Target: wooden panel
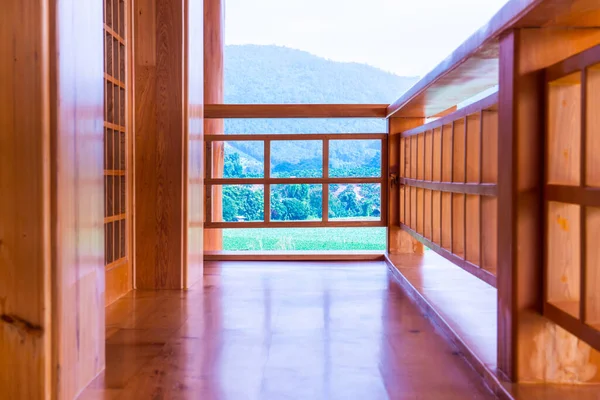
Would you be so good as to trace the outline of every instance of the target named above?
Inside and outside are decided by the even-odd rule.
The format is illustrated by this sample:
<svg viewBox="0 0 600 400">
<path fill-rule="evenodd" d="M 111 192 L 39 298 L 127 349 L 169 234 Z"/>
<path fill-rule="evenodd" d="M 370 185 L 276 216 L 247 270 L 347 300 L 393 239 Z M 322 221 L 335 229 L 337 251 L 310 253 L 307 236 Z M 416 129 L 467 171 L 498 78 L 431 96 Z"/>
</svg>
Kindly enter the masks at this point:
<svg viewBox="0 0 600 400">
<path fill-rule="evenodd" d="M 452 156 L 453 182 L 465 182 L 466 174 L 465 168 L 466 152 L 466 128 L 465 119 L 454 121 L 453 138 L 453 146 Z"/>
<path fill-rule="evenodd" d="M 586 273 L 585 277 L 587 282 L 586 295 L 586 314 L 585 318 L 587 323 L 598 328 L 600 324 L 600 246 L 598 246 L 598 237 L 600 237 L 600 208 L 594 208 L 588 207 L 586 210 L 586 255 Z"/>
<path fill-rule="evenodd" d="M 0 194 L 0 252 L 0 355 L 0 391 L 3 397 L 11 399 L 41 399 L 51 397 L 51 318 L 50 277 L 51 265 L 49 220 L 50 192 L 49 156 L 50 152 L 50 121 L 47 114 L 50 79 L 47 68 L 48 57 L 47 20 L 38 0 L 12 0 L 3 4 L 0 16 L 0 105 Z"/>
<path fill-rule="evenodd" d="M 466 195 L 458 194 L 452 194 L 452 252 L 464 259 L 465 253 L 465 209 Z"/>
<path fill-rule="evenodd" d="M 442 172 L 442 182 L 452 182 L 452 138 L 453 132 L 452 125 L 444 125 L 441 132 L 442 138 L 442 160 L 441 164 Z"/>
<path fill-rule="evenodd" d="M 230 118 L 344 118 L 386 118 L 386 113 L 387 105 L 379 104 L 232 104 L 206 103 L 205 117 L 209 119 L 213 118 L 217 119 Z"/>
<path fill-rule="evenodd" d="M 106 279 L 105 304 L 109 305 L 120 298 L 125 294 L 131 290 L 131 277 L 128 263 L 124 262 L 121 262 L 106 270 Z"/>
<path fill-rule="evenodd" d="M 424 210 L 425 206 L 424 197 L 425 197 L 424 193 L 424 189 L 420 188 L 416 188 L 416 208 L 415 206 L 416 214 L 415 213 L 416 220 L 415 231 L 422 235 L 424 231 Z"/>
<path fill-rule="evenodd" d="M 581 119 L 581 73 L 575 73 L 550 83 L 548 90 L 548 123 L 547 128 L 548 132 L 547 143 L 547 183 L 552 184 L 579 185 L 580 181 Z"/>
<path fill-rule="evenodd" d="M 425 158 L 424 156 L 425 167 L 424 165 L 425 170 L 424 179 L 427 180 L 432 181 L 433 179 L 433 131 L 428 131 L 425 135 Z"/>
<path fill-rule="evenodd" d="M 416 175 L 417 179 L 422 180 L 426 178 L 424 178 L 425 170 L 425 164 L 426 164 L 425 160 L 426 156 L 425 151 L 425 133 L 420 135 L 416 136 L 417 142 L 417 159 L 416 170 L 417 168 Z"/>
<path fill-rule="evenodd" d="M 466 260 L 476 265 L 481 266 L 480 261 L 480 227 L 481 229 L 479 212 L 481 196 L 467 195 L 466 198 L 466 212 L 465 219 L 466 217 L 465 248 L 465 256 Z"/>
<path fill-rule="evenodd" d="M 186 12 L 187 30 L 187 49 L 185 54 L 187 115 L 186 124 L 186 144 L 185 153 L 187 169 L 186 174 L 187 178 L 186 197 L 187 205 L 184 210 L 186 214 L 187 231 L 185 243 L 187 260 L 184 275 L 184 287 L 188 288 L 203 277 L 204 203 L 203 166 L 204 143 L 203 139 L 204 129 L 204 69 L 196 67 L 203 64 L 204 54 L 204 0 L 188 0 Z"/>
<path fill-rule="evenodd" d="M 428 239 L 432 240 L 432 190 L 424 190 L 424 214 L 423 218 L 424 222 L 423 236 Z"/>
<path fill-rule="evenodd" d="M 451 226 L 452 218 L 452 193 L 442 193 L 441 196 L 441 213 L 442 223 L 441 246 L 449 250 L 451 249 L 452 245 L 452 224 Z"/>
<path fill-rule="evenodd" d="M 224 102 L 224 12 L 225 2 L 221 0 L 204 0 L 204 58 L 203 62 L 204 76 L 204 101 L 209 104 L 220 104 Z M 221 177 L 223 173 L 224 163 L 224 143 L 213 143 L 210 166 L 212 173 L 208 170 L 206 176 Z M 222 250 L 222 231 L 217 229 L 205 229 L 204 234 L 204 248 L 208 251 L 217 251 Z M 209 207 L 211 221 L 222 221 L 222 194 L 220 190 L 212 190 Z M 209 109 L 205 107 L 204 131 L 208 134 L 215 134 L 220 135 L 224 134 L 224 121 L 220 119 L 212 119 L 208 117 Z"/>
<path fill-rule="evenodd" d="M 548 202 L 548 208 L 546 261 L 547 265 L 547 301 L 575 317 L 579 318 L 580 284 L 580 213 L 580 206 L 562 203 Z"/>
<path fill-rule="evenodd" d="M 481 148 L 481 120 L 479 112 L 478 114 L 470 115 L 467 119 L 466 168 L 467 166 L 466 177 L 467 182 L 479 182 L 481 174 L 480 169 L 482 153 Z"/>
<path fill-rule="evenodd" d="M 431 117 L 498 84 L 498 62 L 499 58 L 498 41 L 501 35 L 516 27 L 527 28 L 560 26 L 565 27 L 597 27 L 600 13 L 600 6 L 596 0 L 514 0 L 509 2 L 486 24 L 457 48 L 456 50 L 396 101 L 387 108 L 388 116 L 405 117 Z M 556 57 L 563 57 L 566 47 L 574 47 L 573 40 L 560 43 L 561 48 L 540 45 L 539 48 L 545 48 Z M 596 36 L 592 29 L 569 33 L 565 30 L 549 29 L 547 31 L 561 32 L 558 35 L 571 34 L 575 36 Z M 532 57 L 525 61 L 533 60 L 532 65 L 539 62 Z M 556 58 L 546 65 L 550 65 L 560 59 Z"/>
<path fill-rule="evenodd" d="M 441 181 L 442 177 L 442 165 L 441 167 L 442 156 L 441 127 L 433 130 L 433 140 L 432 138 L 433 144 L 432 143 L 433 151 L 433 174 L 432 181 Z"/>
<path fill-rule="evenodd" d="M 498 233 L 498 202 L 497 198 L 483 197 L 481 199 L 481 236 L 482 246 L 481 250 L 482 260 L 480 266 L 494 274 L 496 274 L 497 268 L 497 255 Z"/>
<path fill-rule="evenodd" d="M 49 25 L 58 31 L 50 37 L 55 37 L 50 48 L 52 85 L 50 111 L 53 123 L 52 156 L 53 221 L 51 225 L 54 236 L 52 243 L 54 268 L 53 297 L 54 375 L 57 399 L 73 399 L 104 367 L 104 308 L 105 272 L 103 256 L 103 214 L 102 210 L 103 180 L 103 41 L 102 2 L 94 0 L 65 0 L 55 10 L 55 21 Z"/>
<path fill-rule="evenodd" d="M 150 65 L 137 58 L 134 66 L 135 84 L 135 117 L 136 121 L 135 140 L 135 166 L 136 232 L 143 233 L 136 236 L 135 256 L 136 262 L 136 287 L 140 289 L 177 289 L 182 287 L 183 278 L 184 187 L 183 183 L 184 159 L 184 114 L 183 99 L 184 85 L 183 22 L 184 18 L 182 2 L 173 0 L 154 0 L 153 4 L 149 2 L 139 2 L 135 4 L 134 23 L 137 34 L 134 38 L 134 48 L 148 46 L 143 42 L 150 40 L 156 43 L 156 65 Z M 152 19 L 148 13 L 155 13 Z"/>
<path fill-rule="evenodd" d="M 482 136 L 483 140 L 482 145 L 482 181 L 488 183 L 496 183 L 498 175 L 498 111 L 484 111 L 483 114 L 482 130 L 483 128 Z"/>
<path fill-rule="evenodd" d="M 437 244 L 441 246 L 441 226 L 442 222 L 441 219 L 441 198 L 442 194 L 438 191 L 433 191 L 432 200 L 432 227 L 433 225 L 432 234 L 432 241 Z"/>
<path fill-rule="evenodd" d="M 586 184 L 590 186 L 600 187 L 600 115 L 597 111 L 600 107 L 600 66 L 587 69 L 587 84 L 586 93 L 587 99 L 586 148 Z"/>
</svg>

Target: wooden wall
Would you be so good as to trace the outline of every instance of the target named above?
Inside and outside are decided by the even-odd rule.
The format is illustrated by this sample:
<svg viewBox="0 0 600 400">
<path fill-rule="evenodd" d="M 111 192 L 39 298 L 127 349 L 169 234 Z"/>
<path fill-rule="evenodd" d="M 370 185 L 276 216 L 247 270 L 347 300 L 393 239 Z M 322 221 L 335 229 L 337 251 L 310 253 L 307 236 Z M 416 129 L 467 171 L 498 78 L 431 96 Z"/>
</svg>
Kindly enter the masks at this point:
<svg viewBox="0 0 600 400">
<path fill-rule="evenodd" d="M 600 354 L 585 343 L 541 316 L 543 295 L 543 231 L 544 123 L 545 107 L 544 68 L 600 42 L 600 29 L 519 29 L 504 34 L 500 42 L 500 68 L 498 154 L 500 166 L 498 176 L 498 297 L 498 367 L 510 379 L 523 382 L 552 382 L 556 383 L 595 382 L 600 380 L 600 374 L 589 374 L 590 368 L 597 371 L 600 366 Z"/>
<path fill-rule="evenodd" d="M 11 193 L 0 197 L 0 355 L 0 394 L 9 399 L 73 398 L 104 368 L 104 263 L 103 218 L 103 155 L 102 3 L 94 0 L 10 0 L 3 4 L 0 19 L 0 80 L 2 89 L 0 93 L 0 193 Z"/>
<path fill-rule="evenodd" d="M 190 287 L 201 279 L 203 274 L 204 204 L 203 192 L 204 134 L 204 70 L 203 66 L 204 52 L 204 31 L 203 27 L 204 9 L 204 0 L 188 0 L 187 31 L 187 105 L 188 114 L 187 121 L 187 178 L 188 182 L 187 191 L 187 270 L 185 287 Z"/>
<path fill-rule="evenodd" d="M 0 19 L 0 126 L 0 194 L 0 230 L 0 355 L 0 393 L 10 399 L 40 399 L 50 393 L 51 347 L 50 272 L 51 267 L 50 238 L 50 189 L 49 160 L 50 151 L 49 90 L 48 49 L 46 17 L 40 8 L 40 0 L 9 0 L 7 4 L 3 3 Z"/>
<path fill-rule="evenodd" d="M 184 58 L 184 9 L 182 0 L 140 0 L 135 2 L 134 22 L 135 136 L 135 243 L 136 289 L 177 289 L 183 286 L 184 211 L 183 207 L 184 185 L 184 108 L 183 104 L 184 80 L 183 62 Z"/>
<path fill-rule="evenodd" d="M 224 0 L 204 0 L 204 74 L 204 99 L 206 104 L 223 104 L 224 98 Z M 222 177 L 224 162 L 224 143 L 213 142 L 212 177 L 217 178 Z M 222 250 L 222 231 L 218 229 L 206 229 L 204 239 L 204 246 L 207 251 L 217 251 Z M 222 207 L 221 190 L 215 188 L 211 194 L 212 206 L 212 221 L 222 221 Z M 206 134 L 224 134 L 224 120 L 214 119 L 205 119 L 204 124 Z"/>
<path fill-rule="evenodd" d="M 425 120 L 424 118 L 388 118 L 388 134 L 389 132 L 388 155 L 389 173 L 393 173 L 398 177 L 398 181 L 394 187 L 390 186 L 388 229 L 388 252 L 391 254 L 422 254 L 424 249 L 422 244 L 415 239 L 408 233 L 401 230 L 400 224 L 405 222 L 405 217 L 400 210 L 404 210 L 404 202 L 405 196 L 404 192 L 406 188 L 400 185 L 400 180 L 405 169 L 403 165 L 409 161 L 401 155 L 400 140 L 400 135 L 403 131 L 414 128 L 423 124 Z"/>
</svg>

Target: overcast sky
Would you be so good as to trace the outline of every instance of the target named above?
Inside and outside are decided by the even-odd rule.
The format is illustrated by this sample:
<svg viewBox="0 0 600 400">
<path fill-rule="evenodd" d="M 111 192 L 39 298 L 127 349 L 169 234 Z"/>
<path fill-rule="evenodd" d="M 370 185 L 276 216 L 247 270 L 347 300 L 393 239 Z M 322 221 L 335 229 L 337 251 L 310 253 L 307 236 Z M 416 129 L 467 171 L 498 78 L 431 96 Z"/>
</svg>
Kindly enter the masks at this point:
<svg viewBox="0 0 600 400">
<path fill-rule="evenodd" d="M 226 0 L 226 44 L 273 44 L 303 50 L 319 56 L 338 61 L 366 63 L 400 75 L 423 75 L 433 68 L 496 13 L 508 0 L 259 0 Z"/>
</svg>

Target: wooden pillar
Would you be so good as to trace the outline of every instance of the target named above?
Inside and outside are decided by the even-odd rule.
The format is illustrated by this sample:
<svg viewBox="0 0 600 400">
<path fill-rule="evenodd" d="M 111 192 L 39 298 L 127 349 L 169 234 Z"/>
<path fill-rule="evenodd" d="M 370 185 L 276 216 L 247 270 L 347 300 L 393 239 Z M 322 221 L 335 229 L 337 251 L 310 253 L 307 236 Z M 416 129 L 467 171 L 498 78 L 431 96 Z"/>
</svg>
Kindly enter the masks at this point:
<svg viewBox="0 0 600 400">
<path fill-rule="evenodd" d="M 103 127 L 103 43 L 102 2 L 89 0 L 9 0 L 3 4 L 0 16 L 0 124 L 0 246 L 0 390 L 4 399 L 73 399 L 104 367 Z"/>
<path fill-rule="evenodd" d="M 185 144 L 184 95 L 184 4 L 182 0 L 140 0 L 135 2 L 134 27 L 135 125 L 135 243 L 136 288 L 141 289 L 178 289 L 184 286 L 184 231 L 185 227 L 184 198 L 184 152 Z"/>
<path fill-rule="evenodd" d="M 222 104 L 224 100 L 224 12 L 225 0 L 204 0 L 204 83 L 204 96 L 205 104 Z M 212 172 L 214 178 L 222 177 L 224 164 L 224 148 L 223 143 L 213 143 Z M 222 229 L 211 229 L 205 231 L 204 244 L 205 250 L 218 251 L 223 249 Z M 222 194 L 220 188 L 214 186 L 210 197 L 212 201 L 212 218 L 214 222 L 222 221 Z M 224 120 L 206 119 L 204 123 L 205 132 L 209 134 L 224 134 Z M 212 171 L 206 171 L 207 176 Z"/>
<path fill-rule="evenodd" d="M 414 239 L 409 233 L 400 229 L 403 217 L 401 210 L 404 204 L 405 190 L 398 182 L 393 187 L 390 174 L 394 174 L 399 179 L 404 176 L 404 165 L 407 161 L 403 156 L 403 150 L 400 137 L 401 132 L 420 126 L 425 122 L 425 118 L 388 118 L 388 154 L 389 164 L 388 183 L 390 188 L 389 192 L 388 245 L 388 254 L 423 254 L 423 244 Z"/>
<path fill-rule="evenodd" d="M 600 354 L 584 343 L 540 315 L 543 297 L 543 237 L 544 233 L 542 192 L 544 180 L 543 160 L 544 156 L 545 103 L 544 68 L 600 42 L 600 31 L 596 29 L 569 30 L 551 29 L 521 29 L 505 33 L 500 40 L 499 120 L 498 151 L 499 156 L 498 195 L 498 368 L 510 380 L 524 382 L 577 383 L 590 381 L 589 370 L 599 368 Z"/>
</svg>

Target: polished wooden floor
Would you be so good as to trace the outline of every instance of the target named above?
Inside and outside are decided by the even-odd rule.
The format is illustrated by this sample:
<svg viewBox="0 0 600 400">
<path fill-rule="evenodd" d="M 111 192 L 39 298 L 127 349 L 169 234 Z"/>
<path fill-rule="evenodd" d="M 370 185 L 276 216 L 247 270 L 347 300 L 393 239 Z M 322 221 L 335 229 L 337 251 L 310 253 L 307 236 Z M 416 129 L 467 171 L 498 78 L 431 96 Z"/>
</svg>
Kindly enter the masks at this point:
<svg viewBox="0 0 600 400">
<path fill-rule="evenodd" d="M 188 291 L 134 292 L 107 308 L 107 369 L 80 397 L 84 399 L 332 399 L 348 400 L 409 399 L 494 399 L 476 374 L 407 298 L 389 273 L 384 262 L 339 263 L 295 262 L 214 262 L 206 264 L 204 280 Z"/>
</svg>

